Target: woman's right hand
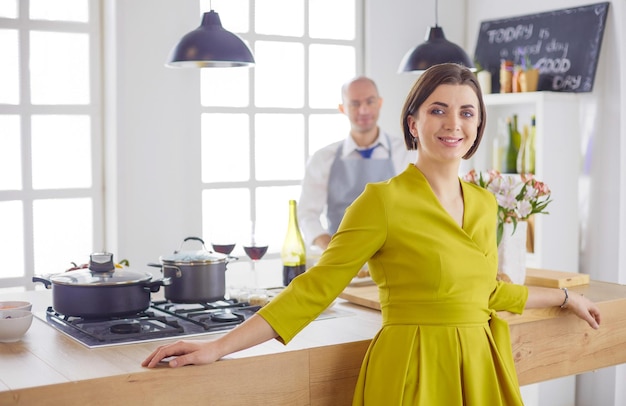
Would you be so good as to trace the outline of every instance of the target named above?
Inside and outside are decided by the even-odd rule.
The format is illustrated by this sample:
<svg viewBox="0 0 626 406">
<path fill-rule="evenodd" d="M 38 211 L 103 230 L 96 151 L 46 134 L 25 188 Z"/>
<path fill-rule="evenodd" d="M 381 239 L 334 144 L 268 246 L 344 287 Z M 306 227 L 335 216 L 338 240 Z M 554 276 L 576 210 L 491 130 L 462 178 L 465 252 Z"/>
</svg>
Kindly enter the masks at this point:
<svg viewBox="0 0 626 406">
<path fill-rule="evenodd" d="M 169 344 L 160 346 L 156 349 L 140 364 L 145 367 L 152 368 L 156 366 L 164 360 L 173 358 L 167 361 L 169 366 L 174 368 L 192 364 L 196 365 L 207 364 L 217 361 L 220 357 L 216 349 L 216 341 L 183 341 L 185 340 Z"/>
<path fill-rule="evenodd" d="M 243 323 L 216 340 L 206 341 L 178 341 L 174 343 L 160 346 L 155 350 L 142 362 L 142 366 L 152 368 L 167 359 L 173 357 L 167 362 L 170 367 L 180 367 L 186 365 L 196 365 L 213 363 L 224 356 L 240 350 L 246 349 L 276 337 L 277 333 L 273 329 L 263 318 L 256 314 Z"/>
</svg>

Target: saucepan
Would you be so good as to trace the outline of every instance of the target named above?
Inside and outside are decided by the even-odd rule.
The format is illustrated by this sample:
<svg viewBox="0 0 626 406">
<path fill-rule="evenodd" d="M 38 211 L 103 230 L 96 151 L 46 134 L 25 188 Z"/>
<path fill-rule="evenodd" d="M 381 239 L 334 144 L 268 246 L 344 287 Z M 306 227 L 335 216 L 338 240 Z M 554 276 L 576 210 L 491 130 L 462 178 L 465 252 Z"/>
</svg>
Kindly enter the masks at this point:
<svg viewBox="0 0 626 406">
<path fill-rule="evenodd" d="M 238 258 L 207 250 L 204 241 L 198 237 L 187 237 L 182 242 L 180 248 L 170 255 L 160 256 L 160 263 L 148 263 L 149 266 L 161 268 L 163 275 L 172 279 L 172 283 L 164 288 L 165 298 L 176 303 L 211 302 L 224 299 L 226 287 L 225 274 L 229 262 Z M 184 244 L 192 240 L 199 241 L 203 247 L 199 250 L 182 250 Z"/>
<path fill-rule="evenodd" d="M 113 261 L 113 253 L 92 253 L 90 257 L 89 265 L 85 267 L 76 267 L 63 273 L 47 276 L 36 276 L 32 278 L 33 282 L 43 282 L 48 289 L 52 289 L 53 309 L 66 316 L 72 316 L 88 318 L 125 316 L 135 314 L 145 310 L 150 306 L 151 292 L 158 292 L 161 286 L 168 286 L 171 282 L 170 278 L 153 279 L 152 273 L 134 271 L 126 267 L 118 268 Z"/>
</svg>

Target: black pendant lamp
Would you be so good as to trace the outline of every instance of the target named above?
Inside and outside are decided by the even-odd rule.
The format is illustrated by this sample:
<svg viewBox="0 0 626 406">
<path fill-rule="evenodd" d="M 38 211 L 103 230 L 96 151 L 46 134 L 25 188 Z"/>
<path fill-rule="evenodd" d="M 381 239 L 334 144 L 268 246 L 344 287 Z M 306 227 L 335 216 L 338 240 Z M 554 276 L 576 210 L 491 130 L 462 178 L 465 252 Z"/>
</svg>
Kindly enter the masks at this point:
<svg viewBox="0 0 626 406">
<path fill-rule="evenodd" d="M 201 26 L 185 35 L 173 49 L 166 65 L 170 67 L 192 67 L 196 68 L 219 67 L 249 67 L 255 64 L 254 58 L 250 50 L 240 37 L 226 30 L 222 26 L 218 13 L 212 10 L 203 14 Z"/>
<path fill-rule="evenodd" d="M 475 71 L 473 62 L 464 50 L 459 46 L 447 40 L 444 35 L 443 30 L 437 23 L 438 19 L 437 12 L 438 5 L 436 0 L 435 11 L 435 26 L 428 28 L 424 42 L 406 53 L 400 64 L 399 73 L 406 72 L 420 73 L 434 65 L 442 63 L 457 63 L 465 66 Z"/>
</svg>

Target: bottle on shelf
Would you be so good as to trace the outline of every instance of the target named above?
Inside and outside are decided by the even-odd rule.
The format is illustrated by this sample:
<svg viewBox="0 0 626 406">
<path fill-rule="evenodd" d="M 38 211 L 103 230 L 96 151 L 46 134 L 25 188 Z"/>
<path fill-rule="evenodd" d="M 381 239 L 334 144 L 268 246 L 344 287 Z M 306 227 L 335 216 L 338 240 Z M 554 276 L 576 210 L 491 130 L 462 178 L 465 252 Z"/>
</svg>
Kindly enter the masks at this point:
<svg viewBox="0 0 626 406">
<path fill-rule="evenodd" d="M 528 159 L 528 137 L 529 139 L 528 133 L 529 133 L 527 125 L 523 125 L 523 130 L 521 134 L 521 140 L 520 147 L 518 153 L 516 167 L 517 173 L 522 174 L 528 173 L 528 168 L 529 164 Z"/>
<path fill-rule="evenodd" d="M 506 122 L 503 118 L 499 118 L 497 126 L 497 133 L 493 140 L 492 145 L 492 168 L 500 172 L 506 172 L 506 159 L 507 151 L 509 143 L 508 128 Z"/>
<path fill-rule="evenodd" d="M 517 114 L 514 114 L 512 121 L 509 117 L 507 120 L 509 132 L 509 143 L 507 151 L 506 162 L 506 173 L 517 173 L 517 160 L 520 147 L 521 143 L 521 135 L 518 130 L 517 124 L 518 118 Z"/>
<path fill-rule="evenodd" d="M 534 114 L 531 118 L 531 124 L 530 128 L 526 125 L 523 126 L 522 141 L 518 155 L 517 168 L 517 173 L 530 174 L 535 174 L 535 118 Z"/>
<path fill-rule="evenodd" d="M 303 238 L 297 220 L 297 208 L 295 200 L 289 200 L 289 215 L 288 226 L 286 235 L 281 252 L 281 258 L 283 266 L 283 285 L 286 286 L 297 276 L 305 272 L 306 268 L 306 250 Z"/>
<path fill-rule="evenodd" d="M 530 130 L 527 142 L 526 151 L 526 168 L 528 173 L 535 174 L 535 160 L 536 152 L 535 148 L 536 140 L 536 119 L 535 115 L 531 115 L 531 123 Z"/>
</svg>

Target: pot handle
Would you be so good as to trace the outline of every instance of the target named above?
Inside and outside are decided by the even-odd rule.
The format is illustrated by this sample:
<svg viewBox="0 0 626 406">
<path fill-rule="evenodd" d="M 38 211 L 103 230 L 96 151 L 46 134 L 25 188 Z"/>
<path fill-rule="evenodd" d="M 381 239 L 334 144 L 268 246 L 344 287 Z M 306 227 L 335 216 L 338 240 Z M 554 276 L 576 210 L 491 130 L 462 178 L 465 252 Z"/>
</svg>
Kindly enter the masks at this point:
<svg viewBox="0 0 626 406">
<path fill-rule="evenodd" d="M 175 266 L 167 265 L 162 265 L 163 270 L 164 269 L 167 268 L 174 269 L 175 271 L 175 277 L 178 278 L 182 277 L 182 272 L 180 268 Z"/>
<path fill-rule="evenodd" d="M 178 278 L 182 277 L 182 272 L 179 267 L 168 265 L 163 265 L 155 263 L 149 263 L 146 265 L 153 267 L 161 268 L 163 273 L 163 269 L 167 268 L 174 269 L 176 270 L 175 275 L 176 278 Z"/>
<path fill-rule="evenodd" d="M 46 288 L 47 289 L 51 289 L 52 285 L 52 284 L 51 280 L 47 277 L 41 276 L 43 277 L 33 276 L 32 279 L 33 282 L 40 282 L 44 284 Z"/>
<path fill-rule="evenodd" d="M 174 254 L 176 254 L 181 251 L 182 248 L 185 242 L 192 240 L 199 241 L 202 245 L 202 247 L 204 251 L 209 251 L 206 249 L 205 242 L 199 237 L 190 236 L 190 237 L 185 238 L 181 244 L 178 250 L 174 251 Z"/>
<path fill-rule="evenodd" d="M 164 277 L 166 278 L 162 278 L 151 281 L 146 282 L 145 286 L 144 284 L 144 289 L 153 293 L 158 292 L 161 286 L 167 286 L 172 284 L 172 281 L 170 277 Z"/>
</svg>

